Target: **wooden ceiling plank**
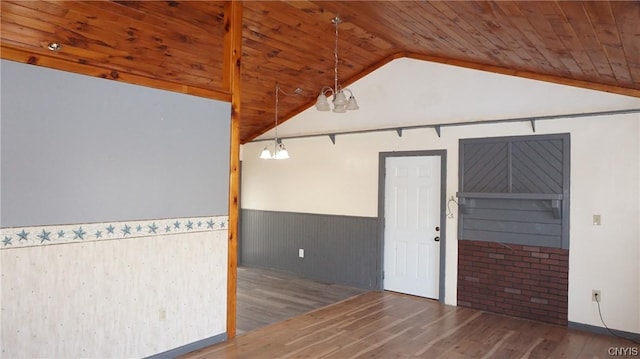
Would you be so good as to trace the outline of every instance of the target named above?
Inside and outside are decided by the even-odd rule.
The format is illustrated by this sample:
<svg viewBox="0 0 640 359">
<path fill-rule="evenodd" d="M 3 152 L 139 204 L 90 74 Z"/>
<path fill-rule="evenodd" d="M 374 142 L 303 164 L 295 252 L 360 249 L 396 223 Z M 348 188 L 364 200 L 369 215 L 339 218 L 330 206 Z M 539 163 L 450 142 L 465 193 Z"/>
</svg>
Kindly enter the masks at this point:
<svg viewBox="0 0 640 359">
<path fill-rule="evenodd" d="M 579 78 L 589 78 L 593 79 L 598 77 L 598 73 L 591 60 L 586 49 L 583 46 L 579 36 L 569 23 L 566 17 L 558 18 L 549 19 L 549 23 L 560 40 L 564 43 L 567 50 L 579 68 L 579 70 L 574 70 L 572 75 Z"/>
<path fill-rule="evenodd" d="M 114 49 L 123 49 L 121 56 L 125 60 L 121 65 L 132 65 L 134 61 L 145 61 L 145 67 L 151 67 L 155 63 L 160 68 L 154 71 L 162 73 L 175 73 L 187 63 L 190 69 L 190 75 L 195 75 L 206 79 L 211 77 L 212 70 L 220 68 L 215 60 L 215 51 L 211 51 L 211 54 L 202 55 L 194 54 L 192 49 L 202 49 L 204 46 L 184 47 L 184 51 L 170 43 L 159 45 L 155 36 L 142 36 L 138 35 L 131 42 L 124 39 L 110 45 L 111 49 L 104 52 L 116 51 Z M 94 39 L 114 39 L 113 33 L 103 30 L 107 28 L 113 29 L 113 24 L 102 22 L 98 20 L 93 20 L 95 26 L 85 23 L 81 24 L 82 36 L 86 35 Z M 82 21 L 84 15 L 70 15 L 69 19 Z M 89 41 L 77 44 L 89 48 L 95 45 Z M 213 44 L 207 47 L 213 50 L 218 48 Z M 105 61 L 114 62 L 110 55 Z M 198 83 L 210 82 L 208 80 L 199 80 Z M 77 14 L 74 10 L 69 14 Z M 100 40 L 98 46 L 104 42 Z M 209 60 L 203 63 L 204 58 Z M 164 70 L 165 66 L 170 68 Z"/>
<path fill-rule="evenodd" d="M 527 3 L 518 1 L 517 5 L 522 15 L 522 19 L 521 24 L 529 23 L 528 32 L 529 39 L 534 42 L 539 50 L 553 67 L 555 73 L 562 74 L 563 78 L 571 75 L 571 70 L 566 66 L 569 66 L 575 70 L 578 66 L 568 53 L 566 47 L 558 37 L 548 20 L 554 18 L 559 15 L 557 7 L 554 2 L 535 2 Z"/>
<path fill-rule="evenodd" d="M 35 17 L 27 12 L 31 11 L 29 8 L 29 11 L 11 12 L 3 12 L 2 21 L 3 24 L 9 23 L 21 26 L 27 28 L 29 28 L 48 33 L 53 34 L 56 32 L 56 25 L 41 20 L 37 17 Z"/>
<path fill-rule="evenodd" d="M 304 49 L 317 57 L 319 53 L 326 53 L 328 58 L 333 58 L 334 44 L 334 29 L 332 24 L 328 21 L 326 25 L 319 27 L 311 27 L 302 20 L 300 15 L 296 16 L 289 12 L 292 10 L 288 7 L 279 11 L 270 12 L 268 31 L 264 30 L 265 26 L 264 21 L 256 22 L 252 20 L 252 9 L 248 9 L 247 18 L 245 20 L 245 28 L 250 29 L 269 39 L 275 39 L 286 45 L 283 49 L 291 48 Z M 353 39 L 353 34 L 347 31 L 346 22 L 339 26 L 339 53 L 345 58 L 349 55 L 350 62 L 360 63 L 369 61 L 371 53 L 365 49 L 355 46 L 348 48 L 344 46 L 348 42 L 344 41 L 346 38 Z M 318 37 L 320 28 L 327 28 L 326 32 L 322 32 L 322 36 Z M 306 13 L 304 17 L 310 17 Z"/>
<path fill-rule="evenodd" d="M 216 48 L 220 43 L 215 41 L 214 33 L 222 36 L 222 29 L 210 28 L 209 32 L 193 26 L 187 26 L 183 23 L 160 19 L 150 14 L 129 18 L 125 21 L 117 16 L 123 7 L 116 4 L 112 6 L 98 6 L 100 2 L 78 2 L 73 5 L 74 12 L 68 15 L 77 14 L 82 14 L 82 20 L 77 20 L 92 26 L 92 29 L 98 28 L 107 33 L 111 33 L 113 37 L 121 40 L 121 46 L 125 46 L 129 42 L 148 41 L 157 45 L 175 48 L 188 53 L 200 48 L 222 53 Z"/>
<path fill-rule="evenodd" d="M 127 53 L 119 51 L 115 54 L 106 56 L 100 45 L 89 43 L 83 48 L 70 46 L 65 46 L 61 52 L 52 53 L 43 47 L 48 43 L 41 41 L 42 38 L 47 38 L 47 34 L 34 29 L 29 29 L 21 28 L 16 30 L 14 24 L 10 23 L 3 23 L 3 36 L 10 36 L 14 38 L 20 38 L 34 45 L 31 45 L 32 50 L 37 53 L 44 56 L 51 56 L 67 60 L 67 61 L 83 63 L 85 65 L 93 65 L 101 69 L 110 73 L 131 73 L 138 76 L 151 77 L 157 76 L 157 74 L 167 72 L 164 68 L 148 63 L 144 66 L 145 71 L 141 71 L 132 61 L 126 58 Z M 175 77 L 174 81 L 190 79 L 189 81 L 195 85 L 200 85 L 205 88 L 214 89 L 210 84 L 212 76 L 208 74 L 199 78 L 190 74 L 186 74 L 179 72 L 180 76 Z M 3 39 L 3 44 L 10 44 L 24 46 L 25 42 L 17 43 L 9 39 Z M 64 35 L 57 35 L 56 38 L 64 39 Z"/>
<path fill-rule="evenodd" d="M 540 60 L 538 51 L 531 51 L 530 43 L 527 38 L 523 35 L 518 26 L 511 22 L 511 18 L 504 13 L 498 2 L 488 2 L 474 3 L 476 7 L 484 7 L 482 21 L 477 22 L 483 25 L 479 30 L 485 34 L 493 34 L 496 40 L 491 40 L 501 51 L 505 51 L 501 48 L 506 46 L 513 54 L 510 58 L 512 66 L 529 69 L 536 60 Z"/>
<path fill-rule="evenodd" d="M 611 5 L 623 48 L 627 62 L 633 83 L 640 83 L 640 32 L 638 22 L 640 18 L 640 2 L 621 1 L 619 2 L 612 2 Z"/>
<path fill-rule="evenodd" d="M 618 28 L 609 2 L 586 2 L 582 4 L 595 29 L 596 35 L 603 47 L 614 74 L 615 78 L 624 82 L 631 82 L 631 75 L 626 64 L 626 57 L 621 45 L 622 43 L 619 34 Z M 639 25 L 640 18 L 636 18 L 632 20 L 637 29 Z"/>
<path fill-rule="evenodd" d="M 67 13 L 68 9 L 65 4 L 60 2 L 30 1 L 12 1 L 4 0 L 0 2 L 3 15 L 4 14 L 9 13 L 13 13 L 20 14 L 20 10 L 16 7 L 28 8 L 35 11 L 41 15 L 37 16 L 40 17 L 46 14 L 57 17 L 63 17 Z"/>
<path fill-rule="evenodd" d="M 495 45 L 479 32 L 467 19 L 463 19 L 454 9 L 456 5 L 445 2 L 431 2 L 430 4 L 446 17 L 453 24 L 459 27 L 462 33 L 468 34 L 469 38 L 473 39 L 475 46 L 483 50 L 480 51 L 484 57 L 475 59 L 478 62 L 501 62 L 501 59 L 494 53 Z"/>
<path fill-rule="evenodd" d="M 615 82 L 615 77 L 602 46 L 592 26 L 589 18 L 582 2 L 563 1 L 557 3 L 568 22 L 576 34 L 580 34 L 578 38 L 598 75 L 590 79 L 599 79 L 604 82 L 611 83 Z"/>
<path fill-rule="evenodd" d="M 213 24 L 216 27 L 222 28 L 224 24 L 224 1 L 140 1 L 138 9 L 147 13 L 152 13 L 159 17 L 166 18 L 170 18 L 183 23 L 186 25 L 196 27 L 203 31 L 210 31 Z"/>
<path fill-rule="evenodd" d="M 554 57 L 547 51 L 541 51 L 540 48 L 545 46 L 543 41 L 526 18 L 518 6 L 517 2 L 511 1 L 496 1 L 495 3 L 502 13 L 509 21 L 513 27 L 517 28 L 521 37 L 520 41 L 522 42 L 524 47 L 528 49 L 528 52 L 532 59 L 528 70 L 532 70 L 536 69 L 541 72 L 550 72 L 554 71 L 554 67 L 546 57 Z"/>
<path fill-rule="evenodd" d="M 405 21 L 408 28 L 424 37 L 428 34 L 428 41 L 438 44 L 439 52 L 455 58 L 468 57 L 467 52 L 474 48 L 464 46 L 455 32 L 451 33 L 444 31 L 444 27 L 441 27 L 434 24 L 438 21 L 437 17 L 433 16 L 430 12 L 418 11 L 418 9 L 422 9 L 419 2 L 414 3 L 408 2 L 398 2 L 393 4 L 396 6 L 396 12 L 404 12 L 403 18 L 410 19 L 413 21 Z M 420 15 L 425 13 L 427 16 Z"/>
<path fill-rule="evenodd" d="M 256 59 L 261 66 L 267 62 L 273 62 L 290 68 L 297 71 L 301 74 L 307 73 L 308 76 L 331 74 L 331 79 L 333 76 L 333 71 L 334 67 L 333 56 L 320 60 L 314 55 L 312 51 L 303 51 L 302 54 L 309 54 L 312 56 L 299 57 L 299 51 L 285 50 L 287 44 L 274 40 L 270 40 L 267 45 L 262 41 L 245 38 L 244 43 L 245 51 L 251 58 L 244 63 L 251 64 Z M 341 73 L 345 64 L 341 61 L 339 65 L 339 69 Z M 268 45 L 275 45 L 281 48 L 273 48 Z"/>
<path fill-rule="evenodd" d="M 425 12 L 430 14 L 430 21 L 433 27 L 439 31 L 452 38 L 458 45 L 458 50 L 461 56 L 461 59 L 475 59 L 482 58 L 486 55 L 476 49 L 477 48 L 476 44 L 467 37 L 467 34 L 462 31 L 460 27 L 453 23 L 430 2 L 417 2 L 418 6 L 422 9 L 420 12 Z"/>
<path fill-rule="evenodd" d="M 363 2 L 331 1 L 313 1 L 322 5 L 322 11 L 332 14 L 329 18 L 333 18 L 336 14 L 345 19 L 344 26 L 348 27 L 351 23 L 354 28 L 358 28 L 357 32 L 361 32 L 360 40 L 365 40 L 371 47 L 365 49 L 376 53 L 381 50 L 386 53 L 392 53 L 398 50 L 394 43 L 393 39 L 402 38 L 404 35 L 400 33 L 394 24 L 381 23 L 376 13 L 387 11 L 387 9 L 380 7 L 379 3 Z M 377 26 L 367 26 L 374 23 Z M 328 19 L 324 22 L 329 23 L 330 19 Z"/>
<path fill-rule="evenodd" d="M 474 3 L 471 9 L 469 3 L 463 2 L 459 7 L 456 3 L 456 11 L 468 22 L 493 45 L 493 49 L 501 59 L 497 64 L 504 66 L 512 66 L 518 68 L 530 68 L 534 57 L 522 48 L 527 45 L 520 43 L 511 40 L 512 36 L 502 29 L 511 23 L 517 23 L 522 22 L 516 17 L 515 19 L 510 16 L 503 15 L 504 23 L 498 23 L 499 15 L 496 10 L 501 10 L 500 7 L 493 8 L 491 3 Z M 563 68 L 563 64 L 551 56 L 554 60 L 550 60 L 546 57 L 548 63 L 557 68 Z M 485 12 L 474 10 L 484 4 Z M 522 34 L 522 30 L 518 30 L 518 26 L 512 26 L 516 32 Z M 511 60 L 509 62 L 505 61 L 507 59 Z"/>
<path fill-rule="evenodd" d="M 39 66 L 107 79 L 144 86 L 199 96 L 224 101 L 230 101 L 230 94 L 222 92 L 197 88 L 167 81 L 124 73 L 115 77 L 107 70 L 54 57 L 45 55 L 37 55 L 18 49 L 6 46 L 3 44 L 1 48 L 2 58 L 4 59 L 26 63 L 36 64 Z"/>
<path fill-rule="evenodd" d="M 376 6 L 375 13 L 378 19 L 378 23 L 377 26 L 380 26 L 381 30 L 386 31 L 389 29 L 394 29 L 394 32 L 399 32 L 410 36 L 410 38 L 405 40 L 406 46 L 412 46 L 412 48 L 419 49 L 422 51 L 434 51 L 434 49 L 439 49 L 446 50 L 446 46 L 436 41 L 432 36 L 424 34 L 419 34 L 412 30 L 411 26 L 402 21 L 398 21 L 398 18 L 394 16 L 396 9 L 395 2 L 381 2 L 379 3 L 374 3 Z M 356 20 L 358 15 L 355 15 Z"/>
</svg>

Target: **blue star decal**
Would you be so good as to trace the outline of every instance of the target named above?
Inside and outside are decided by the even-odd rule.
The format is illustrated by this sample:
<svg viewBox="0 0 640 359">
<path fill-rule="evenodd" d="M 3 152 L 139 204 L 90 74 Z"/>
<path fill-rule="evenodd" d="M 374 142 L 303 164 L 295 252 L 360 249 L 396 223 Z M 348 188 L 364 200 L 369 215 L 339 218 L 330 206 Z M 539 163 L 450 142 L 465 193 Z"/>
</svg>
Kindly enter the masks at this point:
<svg viewBox="0 0 640 359">
<path fill-rule="evenodd" d="M 149 233 L 158 233 L 156 232 L 158 228 L 156 224 L 155 223 L 154 221 L 151 226 L 150 224 L 148 227 L 149 229 Z"/>
<path fill-rule="evenodd" d="M 37 235 L 37 237 L 41 239 L 41 243 L 43 243 L 45 241 L 50 241 L 49 235 L 50 237 L 51 232 L 47 232 L 43 229 L 41 234 Z"/>
<path fill-rule="evenodd" d="M 110 224 L 106 229 L 108 234 L 114 234 L 115 227 L 114 226 Z"/>
<path fill-rule="evenodd" d="M 12 245 L 12 238 L 7 236 L 6 235 L 3 241 L 4 245 L 4 246 L 11 245 Z"/>
<path fill-rule="evenodd" d="M 102 238 L 102 231 L 98 230 L 97 230 L 95 234 L 95 237 L 98 238 Z"/>
<path fill-rule="evenodd" d="M 202 225 L 202 221 L 198 221 L 197 224 L 198 227 L 201 227 Z"/>
<path fill-rule="evenodd" d="M 165 232 L 167 233 L 171 231 L 171 226 L 169 225 L 168 224 L 165 228 Z"/>
<path fill-rule="evenodd" d="M 207 228 L 211 229 L 214 228 L 215 222 L 214 224 L 213 220 L 209 220 L 208 222 L 207 220 Z"/>
<path fill-rule="evenodd" d="M 79 227 L 77 230 L 73 230 L 74 236 L 73 240 L 74 239 L 79 239 L 84 240 L 84 237 L 87 233 L 81 228 L 83 227 Z"/>
<path fill-rule="evenodd" d="M 65 232 L 62 230 L 58 231 L 57 234 L 58 238 L 63 238 L 65 236 Z"/>
<path fill-rule="evenodd" d="M 225 228 L 226 223 L 225 222 L 221 222 L 220 224 L 221 228 Z"/>
<path fill-rule="evenodd" d="M 188 221 L 186 225 L 186 226 L 188 230 L 192 230 L 193 228 L 193 223 L 190 221 Z"/>
<path fill-rule="evenodd" d="M 29 234 L 27 231 L 26 233 L 24 229 L 19 233 L 17 234 L 19 238 L 19 241 L 26 240 L 28 240 L 28 238 L 27 238 Z"/>
<path fill-rule="evenodd" d="M 123 234 L 123 236 L 126 236 L 127 234 L 131 235 L 131 231 L 130 233 L 131 227 L 125 224 L 124 228 L 122 229 L 121 230 Z"/>
<path fill-rule="evenodd" d="M 139 232 L 143 231 L 142 230 L 142 226 L 140 225 L 139 225 L 136 227 L 136 231 Z"/>
<path fill-rule="evenodd" d="M 174 224 L 175 229 L 179 229 L 180 227 L 180 222 L 178 221 L 177 220 Z"/>
</svg>

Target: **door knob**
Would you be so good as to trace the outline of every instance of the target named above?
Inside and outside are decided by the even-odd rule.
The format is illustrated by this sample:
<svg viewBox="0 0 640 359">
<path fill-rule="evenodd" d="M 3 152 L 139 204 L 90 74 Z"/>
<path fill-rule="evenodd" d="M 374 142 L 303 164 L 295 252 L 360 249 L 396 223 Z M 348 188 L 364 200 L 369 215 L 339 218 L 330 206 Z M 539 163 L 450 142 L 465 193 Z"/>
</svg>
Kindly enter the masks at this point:
<svg viewBox="0 0 640 359">
<path fill-rule="evenodd" d="M 438 236 L 434 238 L 434 241 L 439 242 L 440 241 L 440 237 Z"/>
</svg>

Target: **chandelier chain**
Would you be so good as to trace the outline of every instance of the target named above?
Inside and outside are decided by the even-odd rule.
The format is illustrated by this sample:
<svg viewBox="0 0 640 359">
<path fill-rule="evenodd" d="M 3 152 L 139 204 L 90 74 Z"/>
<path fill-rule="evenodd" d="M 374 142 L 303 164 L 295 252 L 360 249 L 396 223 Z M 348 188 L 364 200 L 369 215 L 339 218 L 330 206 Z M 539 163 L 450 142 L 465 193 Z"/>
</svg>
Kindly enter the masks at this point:
<svg viewBox="0 0 640 359">
<path fill-rule="evenodd" d="M 338 27 L 341 20 L 338 16 L 336 16 L 333 22 L 335 23 L 335 37 L 334 58 L 335 62 L 334 73 L 334 91 L 337 92 L 338 90 L 338 66 L 339 62 L 338 53 Z"/>
<path fill-rule="evenodd" d="M 276 83 L 275 94 L 276 99 L 275 114 L 275 137 L 277 141 L 278 135 L 278 117 L 279 97 L 279 85 L 280 84 Z"/>
</svg>

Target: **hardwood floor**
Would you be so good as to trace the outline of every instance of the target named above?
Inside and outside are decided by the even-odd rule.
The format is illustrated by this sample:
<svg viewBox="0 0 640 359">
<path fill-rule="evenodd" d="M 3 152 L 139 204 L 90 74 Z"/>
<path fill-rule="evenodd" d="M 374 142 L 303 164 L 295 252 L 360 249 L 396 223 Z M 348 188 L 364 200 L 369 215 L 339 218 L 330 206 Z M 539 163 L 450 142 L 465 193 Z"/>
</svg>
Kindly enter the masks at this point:
<svg viewBox="0 0 640 359">
<path fill-rule="evenodd" d="M 365 292 L 365 290 L 339 285 L 323 283 L 273 271 L 244 267 L 238 267 L 237 303 L 237 335 L 271 324 L 332 304 Z"/>
<path fill-rule="evenodd" d="M 238 336 L 233 340 L 206 348 L 183 356 L 188 359 L 205 358 L 393 358 L 600 358 L 608 357 L 608 348 L 613 347 L 638 347 L 638 345 L 618 338 L 598 335 L 531 321 L 511 318 L 466 308 L 441 305 L 435 301 L 389 292 L 368 292 L 332 305 Z"/>
</svg>

